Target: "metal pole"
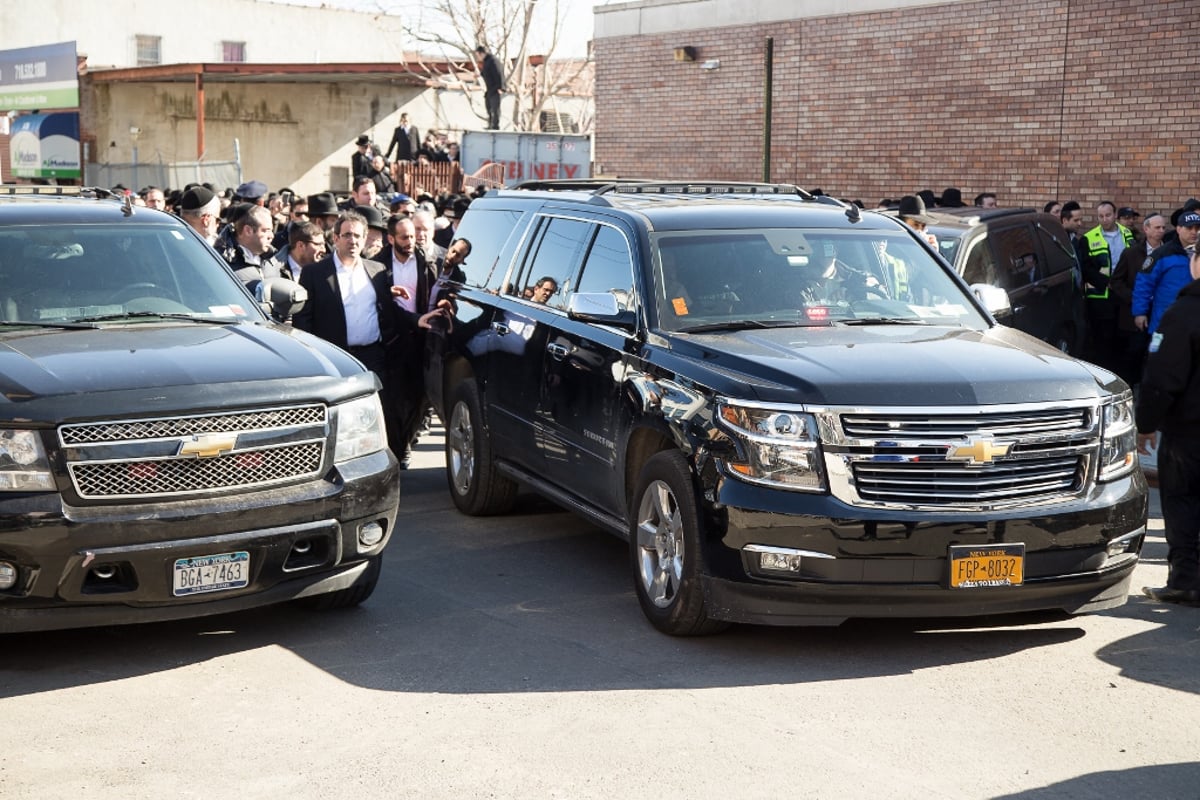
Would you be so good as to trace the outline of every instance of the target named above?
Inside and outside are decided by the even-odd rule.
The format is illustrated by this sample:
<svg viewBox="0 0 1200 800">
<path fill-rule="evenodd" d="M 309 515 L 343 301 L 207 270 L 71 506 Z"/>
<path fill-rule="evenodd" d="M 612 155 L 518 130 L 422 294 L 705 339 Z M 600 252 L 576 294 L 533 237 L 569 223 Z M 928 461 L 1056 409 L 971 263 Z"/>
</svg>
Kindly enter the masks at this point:
<svg viewBox="0 0 1200 800">
<path fill-rule="evenodd" d="M 764 116 L 763 167 L 762 179 L 764 183 L 770 183 L 771 177 L 772 108 L 773 86 L 773 37 L 766 37 L 765 44 Z"/>
</svg>

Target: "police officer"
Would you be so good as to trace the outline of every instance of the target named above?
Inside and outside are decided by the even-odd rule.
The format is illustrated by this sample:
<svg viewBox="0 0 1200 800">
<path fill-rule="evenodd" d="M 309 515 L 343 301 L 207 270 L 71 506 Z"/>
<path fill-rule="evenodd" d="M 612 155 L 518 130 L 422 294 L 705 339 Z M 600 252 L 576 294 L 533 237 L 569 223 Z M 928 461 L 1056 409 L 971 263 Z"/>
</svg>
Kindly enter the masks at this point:
<svg viewBox="0 0 1200 800">
<path fill-rule="evenodd" d="M 1153 335 L 1164 313 L 1174 301 L 1182 288 L 1192 280 L 1189 270 L 1189 248 L 1194 248 L 1200 238 L 1200 213 L 1189 211 L 1176 218 L 1176 237 L 1162 245 L 1147 257 L 1135 279 L 1131 309 L 1135 325 L 1149 335 Z"/>
<path fill-rule="evenodd" d="M 1156 601 L 1200 606 L 1200 257 L 1193 253 L 1188 261 L 1192 281 L 1182 288 L 1176 300 L 1167 310 L 1151 338 L 1136 411 L 1139 452 L 1148 453 L 1148 446 L 1157 444 L 1158 479 L 1168 550 L 1168 585 L 1161 587 L 1143 587 L 1143 593 Z M 1155 431 L 1162 431 L 1161 443 Z"/>
</svg>

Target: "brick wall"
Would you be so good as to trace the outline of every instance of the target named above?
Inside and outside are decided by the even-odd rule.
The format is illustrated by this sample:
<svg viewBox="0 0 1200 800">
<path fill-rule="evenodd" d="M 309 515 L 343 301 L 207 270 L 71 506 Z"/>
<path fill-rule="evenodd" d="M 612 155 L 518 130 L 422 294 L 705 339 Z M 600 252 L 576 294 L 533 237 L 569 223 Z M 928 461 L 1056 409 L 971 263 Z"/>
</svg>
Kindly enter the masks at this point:
<svg viewBox="0 0 1200 800">
<path fill-rule="evenodd" d="M 770 178 L 872 203 L 924 188 L 960 187 L 967 203 L 980 191 L 996 191 L 1002 205 L 1041 205 L 1050 198 L 1079 199 L 1088 213 L 1101 198 L 1147 210 L 1173 210 L 1184 198 L 1200 195 L 1195 165 L 1200 157 L 1200 107 L 1189 95 L 1200 69 L 1200 27 L 1195 25 L 1195 0 L 1148 0 L 1134 7 L 1105 0 L 983 0 L 865 14 L 817 18 L 675 33 L 596 39 L 596 166 L 603 174 L 762 180 L 765 38 L 773 36 L 775 56 Z M 696 62 L 674 62 L 672 49 L 686 44 L 697 48 Z M 705 71 L 702 62 L 718 58 L 720 69 Z"/>
</svg>

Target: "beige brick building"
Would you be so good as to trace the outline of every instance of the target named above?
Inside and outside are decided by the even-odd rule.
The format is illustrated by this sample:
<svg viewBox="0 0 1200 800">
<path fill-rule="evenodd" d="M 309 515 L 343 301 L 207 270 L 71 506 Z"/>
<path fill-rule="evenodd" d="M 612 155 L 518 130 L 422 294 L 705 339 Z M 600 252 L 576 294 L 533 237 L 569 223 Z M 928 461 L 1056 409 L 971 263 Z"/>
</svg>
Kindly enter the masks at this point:
<svg viewBox="0 0 1200 800">
<path fill-rule="evenodd" d="M 596 8 L 596 166 L 600 173 L 759 180 L 763 175 L 766 40 L 772 36 L 774 53 L 769 178 L 871 203 L 924 188 L 960 187 L 968 204 L 979 191 L 996 191 L 1002 205 L 1041 205 L 1050 198 L 1079 199 L 1088 213 L 1103 198 L 1144 211 L 1176 208 L 1182 199 L 1200 195 L 1200 109 L 1192 91 L 1200 71 L 1200 8 L 1194 0 L 1147 0 L 1136 5 L 1100 0 L 839 0 L 642 0 Z M 689 47 L 695 60 L 676 61 L 675 49 Z"/>
</svg>

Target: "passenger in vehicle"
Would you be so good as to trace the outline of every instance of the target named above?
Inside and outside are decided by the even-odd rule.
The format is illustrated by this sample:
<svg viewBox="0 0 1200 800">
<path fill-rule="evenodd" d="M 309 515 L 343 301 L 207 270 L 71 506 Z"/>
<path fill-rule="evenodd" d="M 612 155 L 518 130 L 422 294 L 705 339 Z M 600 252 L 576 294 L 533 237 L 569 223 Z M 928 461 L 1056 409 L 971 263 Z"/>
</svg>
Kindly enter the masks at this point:
<svg viewBox="0 0 1200 800">
<path fill-rule="evenodd" d="M 547 276 L 542 276 L 531 288 L 527 290 L 528 294 L 527 298 L 538 304 L 547 304 L 550 298 L 557 293 L 558 289 L 557 281 L 553 277 Z"/>
</svg>

